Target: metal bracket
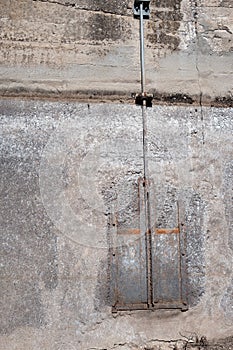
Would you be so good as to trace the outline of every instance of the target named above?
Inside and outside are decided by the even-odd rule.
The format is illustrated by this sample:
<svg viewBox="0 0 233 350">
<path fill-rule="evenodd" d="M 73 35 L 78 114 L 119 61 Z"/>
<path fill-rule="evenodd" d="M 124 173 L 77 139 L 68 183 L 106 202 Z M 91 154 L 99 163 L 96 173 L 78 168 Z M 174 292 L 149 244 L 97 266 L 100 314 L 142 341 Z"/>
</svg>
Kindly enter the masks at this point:
<svg viewBox="0 0 233 350">
<path fill-rule="evenodd" d="M 144 5 L 143 6 L 143 18 L 145 19 L 149 19 L 150 14 L 149 3 L 150 5 L 150 0 L 135 0 L 133 9 L 134 17 L 139 19 L 140 17 L 140 4 Z"/>
<path fill-rule="evenodd" d="M 153 94 L 141 93 L 134 95 L 135 99 L 135 104 L 137 105 L 141 105 L 142 107 L 145 103 L 146 107 L 152 107 Z"/>
</svg>

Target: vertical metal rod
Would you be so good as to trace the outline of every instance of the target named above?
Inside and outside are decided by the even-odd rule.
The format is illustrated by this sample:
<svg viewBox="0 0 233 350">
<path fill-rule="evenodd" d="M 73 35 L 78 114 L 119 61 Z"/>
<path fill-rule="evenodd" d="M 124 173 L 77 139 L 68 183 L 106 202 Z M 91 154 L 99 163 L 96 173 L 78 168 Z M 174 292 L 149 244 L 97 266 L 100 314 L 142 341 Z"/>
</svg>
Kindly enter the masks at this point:
<svg viewBox="0 0 233 350">
<path fill-rule="evenodd" d="M 142 110 L 142 114 L 143 132 L 143 154 L 144 180 L 146 190 L 148 190 L 148 164 L 147 153 L 148 149 L 147 140 L 147 121 L 146 106 L 146 102 L 147 101 L 143 100 Z"/>
<path fill-rule="evenodd" d="M 181 237 L 181 233 L 180 216 L 180 212 L 179 203 L 177 200 L 177 204 L 178 222 L 178 226 L 179 230 L 178 237 L 178 243 L 179 261 L 179 272 L 178 270 L 179 276 L 179 294 L 181 297 L 181 301 L 183 301 L 182 292 L 182 254 Z"/>
<path fill-rule="evenodd" d="M 150 201 L 148 169 L 148 159 L 147 155 L 148 151 L 147 136 L 147 125 L 146 106 L 146 102 L 144 99 L 143 103 L 142 108 L 143 134 L 143 155 L 144 177 L 144 182 L 143 180 L 144 188 L 144 193 L 145 215 L 145 240 L 146 250 L 147 272 L 147 301 L 149 308 L 153 306 L 153 296 L 152 273 L 152 245 L 151 228 L 150 205 Z"/>
<path fill-rule="evenodd" d="M 150 211 L 149 186 L 148 177 L 148 166 L 147 153 L 148 149 L 147 140 L 147 127 L 146 104 L 146 100 L 143 100 L 142 109 L 143 136 L 143 155 L 144 177 L 144 192 L 145 214 L 145 241 L 146 247 L 147 269 L 147 302 L 149 307 L 152 307 L 153 301 L 153 296 L 152 273 L 152 247 L 151 234 Z M 145 92 L 145 71 L 144 48 L 144 34 L 143 11 L 143 2 L 140 5 L 140 50 L 141 72 L 141 88 L 142 96 Z"/>
<path fill-rule="evenodd" d="M 143 14 L 143 3 L 141 3 L 140 6 L 140 52 L 141 70 L 141 92 L 144 93 L 145 91 L 145 69 L 144 52 L 144 31 Z"/>
</svg>

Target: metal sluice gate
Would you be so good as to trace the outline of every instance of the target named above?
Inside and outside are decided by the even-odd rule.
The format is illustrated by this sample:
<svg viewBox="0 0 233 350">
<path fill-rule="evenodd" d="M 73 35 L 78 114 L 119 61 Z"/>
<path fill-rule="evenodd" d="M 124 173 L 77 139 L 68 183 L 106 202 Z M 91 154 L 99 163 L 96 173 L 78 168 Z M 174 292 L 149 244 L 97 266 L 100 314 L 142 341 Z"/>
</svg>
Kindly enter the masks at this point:
<svg viewBox="0 0 233 350">
<path fill-rule="evenodd" d="M 140 52 L 141 74 L 141 92 L 136 95 L 135 102 L 141 106 L 142 112 L 143 142 L 143 178 L 138 179 L 137 188 L 132 186 L 132 193 L 134 197 L 134 213 L 127 225 L 113 213 L 110 218 L 108 224 L 112 231 L 112 235 L 117 238 L 117 244 L 112 245 L 110 256 L 112 280 L 111 293 L 113 301 L 112 312 L 127 310 L 179 309 L 183 311 L 187 311 L 186 268 L 185 258 L 186 244 L 186 234 L 183 222 L 184 211 L 177 201 L 170 203 L 171 209 L 169 222 L 174 226 L 164 227 L 154 225 L 156 212 L 155 205 L 156 197 L 153 192 L 154 186 L 153 181 L 149 178 L 148 159 L 147 114 L 147 107 L 151 107 L 153 96 L 146 93 L 145 88 L 144 36 L 144 19 L 149 19 L 150 13 L 150 1 L 142 0 L 135 0 L 133 10 L 135 18 L 139 19 L 140 25 Z"/>
</svg>

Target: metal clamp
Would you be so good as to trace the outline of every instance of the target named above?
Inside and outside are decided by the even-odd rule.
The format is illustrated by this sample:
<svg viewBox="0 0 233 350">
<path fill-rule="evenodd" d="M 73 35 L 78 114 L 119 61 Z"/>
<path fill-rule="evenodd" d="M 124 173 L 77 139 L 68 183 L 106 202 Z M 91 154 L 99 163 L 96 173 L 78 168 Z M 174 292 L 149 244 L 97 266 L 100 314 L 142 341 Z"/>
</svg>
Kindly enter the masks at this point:
<svg viewBox="0 0 233 350">
<path fill-rule="evenodd" d="M 143 7 L 143 12 L 142 12 L 144 20 L 145 19 L 149 19 L 150 13 L 149 4 L 150 6 L 150 0 L 135 0 L 133 9 L 134 17 L 139 19 L 140 17 L 140 6 L 142 3 Z"/>
<path fill-rule="evenodd" d="M 133 96 L 135 96 L 135 104 L 137 105 L 141 105 L 141 106 L 145 105 L 147 107 L 152 107 L 153 94 L 144 93 L 140 93 Z"/>
</svg>

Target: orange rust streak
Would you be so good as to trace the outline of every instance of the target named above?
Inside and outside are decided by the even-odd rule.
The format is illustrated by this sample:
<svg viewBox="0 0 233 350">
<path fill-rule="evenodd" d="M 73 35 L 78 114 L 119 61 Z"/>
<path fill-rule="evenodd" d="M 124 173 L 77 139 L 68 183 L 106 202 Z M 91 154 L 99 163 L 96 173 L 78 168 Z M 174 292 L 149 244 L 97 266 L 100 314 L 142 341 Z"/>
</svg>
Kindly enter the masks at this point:
<svg viewBox="0 0 233 350">
<path fill-rule="evenodd" d="M 140 229 L 124 229 L 126 230 L 121 229 L 123 230 L 118 230 L 117 233 L 120 234 L 140 234 Z"/>
<path fill-rule="evenodd" d="M 178 234 L 179 232 L 179 228 L 168 229 L 162 228 L 156 228 L 155 231 L 156 234 Z M 120 229 L 116 232 L 119 234 L 126 234 L 124 235 L 131 234 L 140 234 L 140 229 L 133 228 L 131 229 Z"/>
<path fill-rule="evenodd" d="M 179 232 L 179 228 L 170 229 L 160 228 L 156 228 L 155 231 L 156 234 L 178 234 Z"/>
</svg>

